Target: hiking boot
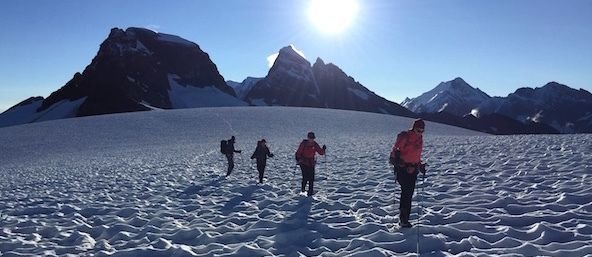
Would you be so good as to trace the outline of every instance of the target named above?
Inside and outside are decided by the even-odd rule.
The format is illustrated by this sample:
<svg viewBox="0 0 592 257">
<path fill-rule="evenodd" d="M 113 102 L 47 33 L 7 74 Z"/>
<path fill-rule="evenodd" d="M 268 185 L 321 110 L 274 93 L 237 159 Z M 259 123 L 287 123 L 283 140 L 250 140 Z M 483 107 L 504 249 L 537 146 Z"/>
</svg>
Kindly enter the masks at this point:
<svg viewBox="0 0 592 257">
<path fill-rule="evenodd" d="M 411 228 L 413 225 L 411 223 L 407 222 L 400 222 L 400 226 L 403 228 Z"/>
</svg>

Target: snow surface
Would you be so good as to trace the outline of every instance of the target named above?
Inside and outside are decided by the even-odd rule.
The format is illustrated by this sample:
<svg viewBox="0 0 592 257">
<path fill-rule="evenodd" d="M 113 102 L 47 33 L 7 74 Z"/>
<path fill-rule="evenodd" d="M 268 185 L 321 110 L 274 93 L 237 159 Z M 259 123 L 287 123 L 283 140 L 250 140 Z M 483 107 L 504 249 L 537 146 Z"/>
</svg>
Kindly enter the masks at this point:
<svg viewBox="0 0 592 257">
<path fill-rule="evenodd" d="M 418 181 L 411 218 L 414 223 L 418 221 L 420 199 L 422 208 L 420 225 L 404 230 L 392 229 L 397 220 L 399 188 L 386 161 L 396 133 L 409 127 L 411 119 L 393 116 L 340 110 L 278 107 L 222 107 L 116 114 L 43 122 L 0 129 L 0 256 L 345 256 L 414 256 L 419 241 L 421 256 L 583 256 L 592 254 L 592 175 L 592 135 L 492 136 L 427 121 L 424 156 L 430 165 L 424 182 Z M 317 134 L 317 142 L 328 145 L 328 156 L 319 158 L 315 187 L 319 192 L 312 198 L 299 195 L 300 179 L 294 165 L 293 155 L 301 139 L 311 130 Z M 276 157 L 269 160 L 264 184 L 258 185 L 253 164 L 248 158 L 260 138 L 265 138 Z M 225 161 L 219 152 L 219 139 L 237 136 L 236 147 L 244 152 L 236 156 L 235 172 L 225 180 Z"/>
<path fill-rule="evenodd" d="M 368 100 L 370 96 L 365 92 L 362 91 L 362 90 L 355 88 L 348 88 L 348 92 L 349 91 L 357 96 L 362 99 L 367 101 Z"/>
<path fill-rule="evenodd" d="M 251 99 L 251 104 L 257 106 L 266 106 L 268 105 L 263 98 L 254 98 L 256 99 Z"/>
<path fill-rule="evenodd" d="M 172 43 L 179 44 L 187 46 L 192 47 L 196 46 L 196 44 L 188 40 L 187 40 L 175 35 L 166 34 L 162 33 L 158 33 L 158 40 L 160 41 Z"/>
<path fill-rule="evenodd" d="M 13 108 L 2 113 L 0 113 L 0 127 L 15 125 L 27 123 L 31 122 L 37 110 L 43 104 L 43 99 L 33 101 L 27 105 L 17 106 L 13 107 Z"/>
<path fill-rule="evenodd" d="M 203 88 L 181 85 L 175 80 L 181 78 L 177 75 L 173 74 L 169 74 L 168 77 L 170 88 L 169 95 L 172 108 L 186 108 L 209 107 L 232 106 L 244 106 L 248 104 L 224 92 L 213 86 L 203 87 Z"/>
<path fill-rule="evenodd" d="M 258 82 L 264 78 L 260 78 L 248 77 L 241 82 L 237 82 L 229 80 L 230 81 L 226 81 L 227 85 L 233 88 L 235 92 L 239 99 L 245 99 L 246 96 L 250 91 L 254 85 Z"/>
<path fill-rule="evenodd" d="M 0 127 L 17 125 L 22 124 L 39 121 L 44 121 L 58 119 L 71 118 L 76 116 L 76 112 L 80 106 L 88 97 L 84 97 L 73 101 L 63 100 L 52 105 L 44 111 L 37 112 L 37 110 L 42 104 L 43 100 L 35 101 L 27 105 L 16 107 L 4 113 L 0 116 Z"/>
</svg>

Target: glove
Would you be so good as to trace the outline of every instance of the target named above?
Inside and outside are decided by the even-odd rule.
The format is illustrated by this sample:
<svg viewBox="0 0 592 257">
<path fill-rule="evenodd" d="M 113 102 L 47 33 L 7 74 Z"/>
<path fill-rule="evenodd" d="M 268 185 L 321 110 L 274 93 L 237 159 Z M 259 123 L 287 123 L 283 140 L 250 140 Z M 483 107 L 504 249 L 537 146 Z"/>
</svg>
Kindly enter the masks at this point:
<svg viewBox="0 0 592 257">
<path fill-rule="evenodd" d="M 322 148 L 324 151 L 327 149 L 326 145 L 323 145 Z"/>
<path fill-rule="evenodd" d="M 242 151 L 241 150 L 237 150 L 237 153 L 242 153 Z"/>
<path fill-rule="evenodd" d="M 393 157 L 389 157 L 389 164 L 394 165 L 395 165 L 395 158 Z"/>
<path fill-rule="evenodd" d="M 418 169 L 421 173 L 425 175 L 426 171 L 426 165 L 425 163 L 421 163 L 418 167 Z"/>
<path fill-rule="evenodd" d="M 271 159 L 272 158 L 274 157 L 274 154 L 271 154 L 269 155 Z"/>
</svg>

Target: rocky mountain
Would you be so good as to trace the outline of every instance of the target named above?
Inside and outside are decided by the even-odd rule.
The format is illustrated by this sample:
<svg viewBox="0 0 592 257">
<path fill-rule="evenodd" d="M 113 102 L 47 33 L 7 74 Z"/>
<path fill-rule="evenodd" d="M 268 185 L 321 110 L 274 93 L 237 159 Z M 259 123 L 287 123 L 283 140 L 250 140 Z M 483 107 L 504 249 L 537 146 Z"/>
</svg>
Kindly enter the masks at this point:
<svg viewBox="0 0 592 257">
<path fill-rule="evenodd" d="M 472 87 L 459 77 L 451 81 L 441 83 L 435 88 L 416 98 L 405 100 L 402 104 L 427 119 L 495 134 L 580 133 L 592 133 L 592 95 L 584 89 L 576 90 L 564 85 L 554 82 L 549 83 L 541 88 L 521 88 L 506 97 L 490 97 L 477 88 Z"/>
<path fill-rule="evenodd" d="M 462 78 L 458 77 L 453 80 L 441 83 L 433 89 L 413 99 L 406 98 L 401 104 L 403 106 L 416 113 L 431 113 L 444 112 L 456 115 L 461 117 L 472 112 L 473 107 L 474 108 L 491 97 L 478 88 L 474 88 L 467 83 Z"/>
<path fill-rule="evenodd" d="M 241 82 L 225 81 L 216 66 L 198 45 L 180 37 L 139 28 L 129 28 L 125 30 L 113 28 L 107 38 L 101 45 L 97 54 L 83 72 L 74 74 L 73 78 L 47 98 L 32 97 L 12 107 L 0 115 L 0 127 L 47 120 L 103 114 L 160 109 L 227 106 L 260 105 L 314 107 L 353 110 L 389 114 L 412 117 L 417 116 L 449 124 L 496 134 L 537 133 L 592 133 L 592 94 L 584 89 L 576 90 L 552 81 L 541 88 L 521 88 L 507 97 L 490 97 L 479 89 L 472 87 L 460 78 L 441 83 L 435 88 L 413 99 L 406 99 L 403 104 L 416 113 L 376 95 L 332 63 L 326 63 L 318 57 L 313 65 L 291 46 L 283 47 L 265 78 L 248 78 Z"/>
<path fill-rule="evenodd" d="M 208 106 L 229 106 L 246 105 L 246 103 L 238 99 L 233 89 L 227 85 L 208 55 L 196 44 L 177 36 L 155 32 L 140 28 L 129 28 L 125 30 L 113 28 L 108 37 L 100 46 L 98 53 L 82 73 L 77 73 L 61 88 L 45 99 L 39 98 L 30 99 L 15 106 L 0 115 L 0 127 L 44 120 L 123 112 L 142 111 L 156 109 L 186 108 Z"/>
<path fill-rule="evenodd" d="M 504 98 L 494 98 L 484 102 L 476 108 L 480 115 L 494 113 L 507 116 L 522 122 L 532 122 L 546 124 L 563 133 L 592 133 L 592 94 L 584 89 L 577 90 L 556 82 L 550 82 L 540 88 L 521 88 Z"/>
<path fill-rule="evenodd" d="M 294 106 L 328 108 L 354 110 L 406 116 L 413 116 L 412 112 L 397 104 L 380 97 L 350 77 L 337 66 L 331 63 L 327 64 L 318 57 L 313 66 L 290 45 L 281 49 L 278 56 L 266 77 L 257 82 L 248 92 L 243 100 L 253 105 L 272 106 Z"/>
</svg>

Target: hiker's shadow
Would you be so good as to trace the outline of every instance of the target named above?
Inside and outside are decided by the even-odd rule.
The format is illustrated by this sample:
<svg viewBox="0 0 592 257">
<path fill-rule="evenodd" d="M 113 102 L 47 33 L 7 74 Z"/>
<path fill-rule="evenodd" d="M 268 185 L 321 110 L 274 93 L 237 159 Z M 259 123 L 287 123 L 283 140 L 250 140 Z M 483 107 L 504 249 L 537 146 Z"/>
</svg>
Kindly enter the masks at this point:
<svg viewBox="0 0 592 257">
<path fill-rule="evenodd" d="M 300 197 L 297 204 L 293 209 L 294 213 L 288 217 L 285 218 L 277 227 L 277 232 L 275 237 L 273 249 L 277 249 L 279 255 L 292 256 L 301 256 L 301 254 L 306 254 L 307 249 L 312 248 L 311 243 L 319 237 L 318 232 L 313 232 L 317 229 L 316 222 L 309 217 L 310 215 L 313 201 L 311 197 Z"/>
<path fill-rule="evenodd" d="M 260 188 L 260 186 L 254 185 L 250 185 L 239 189 L 234 192 L 239 194 L 228 200 L 222 208 L 222 214 L 226 216 L 234 212 L 239 212 L 248 207 L 245 206 L 243 209 L 240 205 L 243 202 L 247 202 L 253 199 L 253 192 Z"/>
<path fill-rule="evenodd" d="M 193 184 L 184 189 L 182 192 L 179 192 L 179 197 L 182 198 L 191 198 L 195 195 L 201 195 L 203 196 L 213 194 L 217 189 L 218 191 L 222 183 L 225 179 L 223 176 L 219 176 L 213 180 L 212 181 L 200 184 Z"/>
</svg>

